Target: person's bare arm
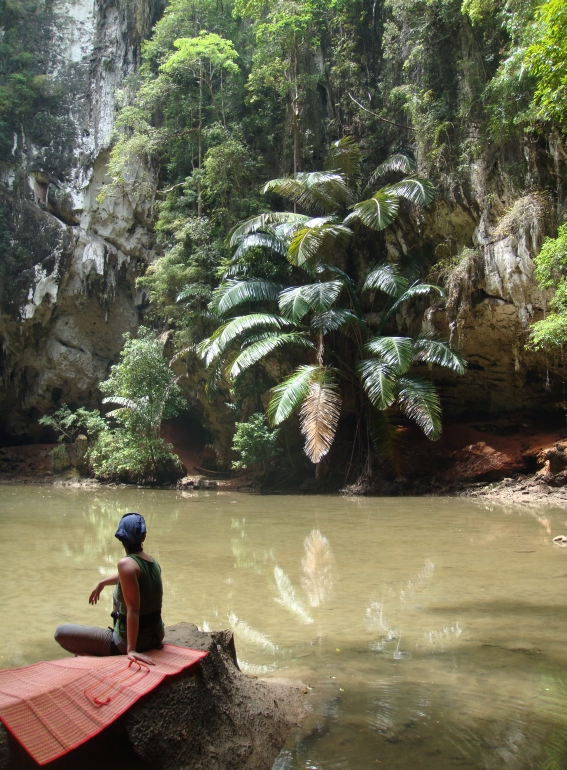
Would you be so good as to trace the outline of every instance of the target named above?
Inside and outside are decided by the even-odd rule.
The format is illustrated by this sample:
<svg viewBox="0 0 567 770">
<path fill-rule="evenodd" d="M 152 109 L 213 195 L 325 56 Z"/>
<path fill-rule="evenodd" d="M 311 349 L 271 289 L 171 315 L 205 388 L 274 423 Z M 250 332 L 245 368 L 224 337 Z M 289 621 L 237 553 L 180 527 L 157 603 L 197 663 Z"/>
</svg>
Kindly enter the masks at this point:
<svg viewBox="0 0 567 770">
<path fill-rule="evenodd" d="M 119 581 L 119 575 L 117 572 L 116 574 L 104 579 L 99 582 L 91 593 L 89 599 L 89 603 L 94 606 L 98 601 L 100 597 L 101 593 L 105 586 L 116 585 Z"/>
<path fill-rule="evenodd" d="M 119 577 L 123 595 L 127 610 L 126 616 L 127 644 L 127 654 L 130 659 L 137 660 L 150 665 L 155 665 L 154 661 L 147 656 L 136 651 L 136 645 L 139 629 L 140 595 L 138 579 L 139 568 L 134 560 L 126 557 L 118 562 Z"/>
</svg>

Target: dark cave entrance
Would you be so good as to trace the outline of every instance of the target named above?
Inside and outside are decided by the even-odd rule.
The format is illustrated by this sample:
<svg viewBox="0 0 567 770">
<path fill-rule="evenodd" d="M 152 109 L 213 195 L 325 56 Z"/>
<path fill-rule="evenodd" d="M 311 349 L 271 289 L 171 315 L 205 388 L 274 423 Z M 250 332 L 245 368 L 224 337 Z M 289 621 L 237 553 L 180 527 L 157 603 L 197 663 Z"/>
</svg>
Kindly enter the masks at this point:
<svg viewBox="0 0 567 770">
<path fill-rule="evenodd" d="M 195 466 L 202 466 L 205 445 L 212 443 L 213 437 L 202 425 L 199 421 L 187 411 L 183 411 L 174 419 L 166 420 L 162 423 L 161 434 L 164 439 L 173 445 L 175 452 L 186 467 L 189 475 L 196 473 Z"/>
</svg>

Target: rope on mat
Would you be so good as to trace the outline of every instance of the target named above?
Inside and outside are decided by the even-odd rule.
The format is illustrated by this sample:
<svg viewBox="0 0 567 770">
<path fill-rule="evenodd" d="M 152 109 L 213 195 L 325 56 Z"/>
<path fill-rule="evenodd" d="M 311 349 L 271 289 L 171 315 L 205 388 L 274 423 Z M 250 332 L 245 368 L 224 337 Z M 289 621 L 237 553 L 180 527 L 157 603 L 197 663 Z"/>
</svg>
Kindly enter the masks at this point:
<svg viewBox="0 0 567 770">
<path fill-rule="evenodd" d="M 136 683 L 149 672 L 149 665 L 136 660 L 130 660 L 127 666 L 123 669 L 115 673 L 102 678 L 99 682 L 84 690 L 84 694 L 97 708 L 109 703 L 128 687 Z M 103 690 L 95 694 L 92 691 L 106 682 L 108 686 Z M 139 668 L 127 673 L 134 662 Z M 101 700 L 106 693 L 111 693 L 105 700 Z M 139 674 L 143 675 L 134 681 L 130 681 Z M 113 694 L 111 690 L 121 685 Z M 125 673 L 128 675 L 120 679 L 119 677 Z"/>
</svg>

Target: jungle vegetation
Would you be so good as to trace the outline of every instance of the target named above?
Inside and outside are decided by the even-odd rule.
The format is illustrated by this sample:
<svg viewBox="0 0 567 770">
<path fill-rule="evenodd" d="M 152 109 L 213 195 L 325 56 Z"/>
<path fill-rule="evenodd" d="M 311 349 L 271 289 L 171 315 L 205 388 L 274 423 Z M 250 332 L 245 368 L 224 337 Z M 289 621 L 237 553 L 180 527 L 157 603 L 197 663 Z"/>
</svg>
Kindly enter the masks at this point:
<svg viewBox="0 0 567 770">
<path fill-rule="evenodd" d="M 421 282 L 435 258 L 426 253 L 392 254 L 380 233 L 400 217 L 420 217 L 417 208 L 430 204 L 436 194 L 455 189 L 492 142 L 504 149 L 527 132 L 565 127 L 562 40 L 557 32 L 564 11 L 559 1 L 441 0 L 390 0 L 382 4 L 353 0 L 238 0 L 222 4 L 214 0 L 173 0 L 144 47 L 142 68 L 122 92 L 111 165 L 112 180 L 100 196 L 119 194 L 131 184 L 156 198 L 156 225 L 165 253 L 139 281 L 150 291 L 154 324 L 176 329 L 178 348 L 197 352 L 209 370 L 207 388 L 210 399 L 220 395 L 242 419 L 265 403 L 268 421 L 275 427 L 297 412 L 308 458 L 318 464 L 331 448 L 345 401 L 360 417 L 385 456 L 393 440 L 391 417 L 396 408 L 434 440 L 441 431 L 441 409 L 433 381 L 419 372 L 442 366 L 462 374 L 465 362 L 444 341 L 409 332 L 411 309 L 443 299 L 441 288 Z M 500 170 L 520 190 L 525 172 L 516 163 Z M 140 162 L 145 170 L 140 188 Z"/>
<path fill-rule="evenodd" d="M 390 157 L 365 181 L 361 176 L 360 148 L 348 136 L 332 144 L 324 172 L 298 172 L 294 176 L 268 181 L 263 192 L 274 192 L 310 213 L 272 212 L 253 217 L 234 228 L 228 241 L 235 249 L 231 264 L 207 308 L 218 318 L 220 326 L 198 346 L 199 353 L 211 370 L 208 383 L 209 392 L 214 391 L 223 375 L 234 386 L 236 395 L 248 370 L 288 345 L 296 349 L 294 357 L 306 360 L 272 389 L 266 415 L 273 425 L 279 425 L 298 409 L 307 458 L 318 465 L 332 446 L 341 413 L 343 387 L 354 391 L 358 414 L 364 414 L 378 449 L 383 456 L 392 445 L 388 417 L 394 406 L 416 423 L 430 439 L 436 439 L 441 431 L 441 409 L 437 393 L 431 381 L 414 373 L 421 364 L 446 367 L 461 375 L 466 367 L 461 357 L 444 342 L 421 334 L 415 337 L 384 334 L 396 313 L 415 298 L 442 293 L 439 287 L 419 282 L 423 265 L 416 259 L 408 259 L 405 264 L 394 264 L 383 256 L 371 264 L 360 282 L 348 274 L 349 253 L 360 247 L 368 231 L 381 231 L 394 221 L 402 199 L 421 206 L 430 203 L 435 194 L 431 183 L 414 175 L 415 163 L 401 152 Z M 298 285 L 278 283 L 253 270 L 245 255 L 259 247 L 272 253 L 274 262 L 284 256 L 293 267 L 292 279 L 298 279 Z M 376 179 L 401 172 L 412 175 L 375 190 Z M 370 294 L 371 314 L 363 313 L 363 296 Z"/>
<path fill-rule="evenodd" d="M 121 360 L 111 368 L 110 377 L 99 385 L 105 396 L 103 403 L 114 407 L 103 416 L 99 411 L 80 408 L 73 411 L 64 403 L 53 415 L 41 417 L 40 424 L 53 429 L 58 437 L 59 446 L 52 451 L 52 464 L 57 469 L 63 469 L 73 464 L 89 469 L 97 478 L 107 481 L 143 483 L 173 481 L 181 475 L 181 465 L 171 446 L 164 441 L 160 434 L 162 421 L 176 416 L 184 406 L 176 379 L 163 356 L 163 345 L 153 331 L 141 326 L 135 339 L 125 334 L 125 345 L 121 353 Z"/>
<path fill-rule="evenodd" d="M 274 426 L 298 411 L 307 454 L 317 464 L 331 447 L 341 411 L 353 411 L 384 447 L 392 433 L 385 426 L 396 408 L 433 439 L 440 434 L 440 407 L 433 382 L 436 366 L 461 373 L 464 362 L 444 341 L 420 335 L 414 323 L 427 304 L 443 301 L 441 289 L 423 282 L 437 256 L 434 244 L 405 252 L 396 245 L 396 233 L 418 228 L 434 195 L 466 198 L 474 163 L 493 167 L 508 198 L 525 191 L 531 173 L 527 156 L 517 149 L 527 137 L 560 135 L 567 129 L 565 6 L 559 0 L 197 0 L 172 0 L 142 48 L 141 66 L 120 91 L 109 182 L 100 197 L 128 192 L 155 200 L 155 227 L 164 253 L 138 281 L 151 298 L 150 319 L 157 329 L 173 329 L 178 349 L 201 357 L 209 368 L 208 395 L 225 401 L 241 420 L 263 408 Z M 562 271 L 540 268 L 538 274 L 547 287 L 557 288 Z M 541 326 L 533 339 L 546 343 Z M 565 324 L 553 327 L 562 341 Z"/>
</svg>

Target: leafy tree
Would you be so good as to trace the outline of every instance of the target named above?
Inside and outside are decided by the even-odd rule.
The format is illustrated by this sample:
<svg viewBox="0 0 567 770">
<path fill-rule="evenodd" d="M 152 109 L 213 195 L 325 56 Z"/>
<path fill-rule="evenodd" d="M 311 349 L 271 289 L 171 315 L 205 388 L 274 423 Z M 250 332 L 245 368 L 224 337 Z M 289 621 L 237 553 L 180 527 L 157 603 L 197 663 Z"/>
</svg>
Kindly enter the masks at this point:
<svg viewBox="0 0 567 770">
<path fill-rule="evenodd" d="M 422 364 L 442 366 L 462 374 L 465 362 L 443 341 L 424 337 L 387 336 L 382 333 L 406 302 L 435 293 L 442 296 L 440 287 L 416 282 L 416 265 L 399 266 L 384 259 L 372 265 L 360 286 L 336 263 L 368 230 L 381 231 L 396 218 L 402 198 L 414 204 L 428 204 L 435 194 L 430 183 L 414 175 L 382 187 L 369 197 L 359 201 L 360 193 L 369 189 L 361 180 L 359 147 L 346 137 L 333 145 L 327 163 L 328 171 L 304 173 L 266 183 L 264 191 L 278 193 L 311 214 L 279 212 L 262 214 L 234 228 L 229 242 L 236 247 L 234 260 L 259 247 L 284 255 L 310 282 L 294 286 L 282 286 L 258 276 L 233 277 L 225 280 L 214 294 L 209 307 L 221 324 L 199 347 L 200 356 L 211 369 L 209 388 L 213 393 L 223 372 L 229 381 L 237 381 L 248 369 L 288 345 L 308 353 L 313 362 L 302 365 L 273 389 L 267 413 L 272 425 L 279 425 L 298 409 L 307 456 L 317 465 L 333 445 L 342 405 L 341 389 L 346 382 L 360 390 L 373 410 L 384 412 L 395 406 L 417 423 L 431 440 L 440 436 L 441 412 L 437 393 L 432 383 L 417 376 L 412 369 Z M 369 179 L 370 190 L 380 176 L 394 172 L 413 173 L 415 165 L 409 156 L 397 153 L 379 166 Z M 367 293 L 372 293 L 382 305 L 378 336 L 372 334 L 360 300 Z M 257 311 L 235 316 L 240 306 L 259 305 Z"/>
<path fill-rule="evenodd" d="M 40 425 L 51 428 L 58 436 L 59 445 L 51 451 L 51 461 L 53 469 L 57 471 L 66 470 L 73 462 L 77 465 L 83 465 L 87 462 L 89 451 L 101 434 L 108 429 L 108 425 L 97 410 L 90 411 L 80 407 L 73 413 L 67 404 L 63 404 L 53 415 L 44 415 L 39 420 Z"/>
<path fill-rule="evenodd" d="M 131 479 L 155 479 L 179 466 L 179 461 L 160 436 L 161 420 L 174 417 L 184 405 L 174 374 L 164 359 L 162 345 L 154 333 L 141 326 L 136 339 L 125 334 L 126 343 L 121 353 L 121 361 L 112 367 L 110 377 L 99 386 L 106 396 L 102 401 L 117 406 L 105 416 L 117 421 L 117 430 L 101 433 L 90 454 L 91 462 L 97 475 L 113 478 L 127 477 Z"/>
<path fill-rule="evenodd" d="M 91 441 L 97 438 L 100 433 L 108 428 L 108 427 L 98 410 L 90 411 L 80 407 L 73 413 L 67 404 L 63 404 L 53 415 L 44 415 L 39 420 L 39 424 L 53 429 L 58 436 L 58 442 L 62 444 L 75 444 L 79 435 L 86 434 L 87 439 Z"/>
<path fill-rule="evenodd" d="M 2 34 L 0 41 L 0 159 L 7 161 L 11 154 L 15 134 L 19 134 L 23 127 L 37 139 L 37 127 L 32 124 L 39 113 L 46 121 L 46 115 L 55 105 L 59 96 L 51 80 L 46 74 L 47 63 L 44 54 L 51 35 L 52 15 L 48 6 L 36 0 L 8 0 L 0 5 L 0 27 Z"/>
<path fill-rule="evenodd" d="M 567 131 L 567 42 L 565 34 L 567 27 L 567 7 L 563 0 L 546 0 L 537 11 L 533 34 L 535 40 L 525 53 L 525 62 L 530 72 L 537 80 L 534 96 L 534 102 L 539 118 L 555 121 Z"/>
<path fill-rule="evenodd" d="M 233 451 L 241 457 L 232 463 L 232 467 L 245 469 L 251 467 L 266 471 L 281 451 L 276 445 L 279 432 L 279 429 L 272 429 L 267 425 L 265 416 L 261 413 L 255 413 L 247 421 L 237 423 L 232 446 Z"/>
<path fill-rule="evenodd" d="M 173 42 L 177 51 L 168 57 L 159 70 L 177 84 L 185 84 L 189 79 L 198 81 L 198 91 L 196 125 L 197 149 L 197 168 L 201 169 L 203 161 L 203 124 L 204 90 L 209 92 L 212 107 L 218 122 L 226 127 L 226 115 L 223 90 L 223 73 L 237 74 L 239 69 L 235 61 L 237 54 L 231 42 L 214 33 L 209 33 L 203 30 L 198 37 L 177 39 Z M 201 178 L 197 176 L 197 217 L 202 216 Z M 219 96 L 215 97 L 215 83 L 219 80 Z"/>
<path fill-rule="evenodd" d="M 162 240 L 169 245 L 164 256 L 149 266 L 144 276 L 138 279 L 138 286 L 149 289 L 152 306 L 152 314 L 156 321 L 164 320 L 184 331 L 189 330 L 190 338 L 201 338 L 209 328 L 206 309 L 212 293 L 212 287 L 217 279 L 217 268 L 227 251 L 222 240 L 216 237 L 209 218 L 187 217 L 183 202 L 176 206 L 177 199 L 172 199 L 167 207 L 162 209 L 159 230 Z"/>
<path fill-rule="evenodd" d="M 103 187 L 99 198 L 102 202 L 107 194 L 118 194 L 124 189 L 154 191 L 154 166 L 158 160 L 168 165 L 170 174 L 178 177 L 182 174 L 194 176 L 197 192 L 196 196 L 197 216 L 203 215 L 201 191 L 202 184 L 201 173 L 205 149 L 205 112 L 212 113 L 214 121 L 226 130 L 225 77 L 235 76 L 240 70 L 235 61 L 237 54 L 232 43 L 219 35 L 202 30 L 196 37 L 175 39 L 170 43 L 174 49 L 161 63 L 156 74 L 143 67 L 141 84 L 132 80 L 120 96 L 123 104 L 115 123 L 115 141 L 108 170 L 113 182 Z M 146 169 L 141 178 L 138 168 L 132 177 L 133 169 L 140 165 L 142 160 Z"/>
<path fill-rule="evenodd" d="M 544 290 L 554 289 L 555 293 L 550 303 L 551 311 L 547 317 L 533 324 L 528 345 L 536 349 L 541 349 L 549 345 L 553 347 L 562 347 L 567 339 L 567 223 L 559 228 L 557 238 L 547 238 L 535 260 L 536 266 L 535 277 L 540 288 Z"/>
<path fill-rule="evenodd" d="M 131 338 L 129 334 L 124 335 L 126 342 L 121 354 L 121 361 L 112 367 L 110 377 L 101 384 L 101 391 L 106 395 L 102 403 L 111 403 L 119 407 L 106 415 L 115 419 L 148 445 L 150 453 L 153 444 L 160 441 L 159 434 L 162 420 L 174 417 L 184 405 L 174 374 L 163 358 L 163 348 L 155 333 L 141 326 L 137 338 Z"/>
<path fill-rule="evenodd" d="M 81 433 L 86 433 L 88 443 L 86 455 L 91 468 L 97 477 L 111 480 L 143 482 L 171 480 L 180 476 L 180 464 L 170 445 L 166 444 L 160 435 L 162 420 L 174 417 L 185 405 L 173 373 L 163 358 L 163 345 L 152 331 L 140 326 L 137 339 L 126 334 L 120 362 L 112 367 L 110 377 L 100 384 L 101 391 L 106 394 L 103 403 L 116 405 L 115 409 L 107 413 L 105 420 L 97 410 L 89 411 L 81 407 L 74 412 L 65 404 L 52 415 L 40 418 L 40 424 L 54 429 L 63 447 L 75 445 Z M 61 468 L 62 453 L 58 452 L 55 457 Z M 111 429 L 109 423 L 112 419 L 118 426 Z"/>
<path fill-rule="evenodd" d="M 96 477 L 106 481 L 114 481 L 132 483 L 164 483 L 173 482 L 182 475 L 179 459 L 173 452 L 173 447 L 162 440 L 150 443 L 139 440 L 136 435 L 122 427 L 101 433 L 97 441 L 89 451 L 89 461 Z"/>
<path fill-rule="evenodd" d="M 285 103 L 293 135 L 293 170 L 296 174 L 302 166 L 302 144 L 305 140 L 301 127 L 301 116 L 308 99 L 313 97 L 320 76 L 312 73 L 306 64 L 309 60 L 309 55 L 320 46 L 325 14 L 328 6 L 320 0 L 291 0 L 258 2 L 254 0 L 235 0 L 235 15 L 254 21 L 257 47 L 252 71 L 249 78 L 248 85 L 250 103 L 257 104 L 265 101 L 265 92 L 274 94 Z"/>
</svg>

